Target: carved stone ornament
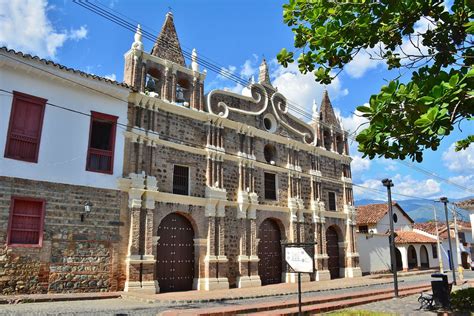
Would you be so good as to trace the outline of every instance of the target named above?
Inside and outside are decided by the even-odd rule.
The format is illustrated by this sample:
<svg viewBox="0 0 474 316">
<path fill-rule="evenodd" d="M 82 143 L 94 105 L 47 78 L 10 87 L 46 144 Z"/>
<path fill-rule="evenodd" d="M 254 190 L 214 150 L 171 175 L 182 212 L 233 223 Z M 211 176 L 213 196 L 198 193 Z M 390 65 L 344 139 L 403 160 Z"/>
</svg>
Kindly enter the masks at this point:
<svg viewBox="0 0 474 316">
<path fill-rule="evenodd" d="M 230 112 L 240 113 L 238 114 L 257 116 L 262 115 L 268 108 L 271 104 L 271 109 L 279 124 L 288 130 L 301 137 L 304 143 L 311 144 L 315 141 L 315 130 L 309 125 L 288 113 L 288 106 L 286 98 L 280 93 L 275 91 L 265 89 L 261 84 L 255 83 L 250 86 L 250 97 L 237 94 L 232 92 L 220 90 L 213 90 L 208 94 L 207 105 L 209 113 L 225 118 L 228 118 Z M 243 109 L 239 107 L 240 100 L 249 102 L 254 105 L 249 110 Z"/>
</svg>

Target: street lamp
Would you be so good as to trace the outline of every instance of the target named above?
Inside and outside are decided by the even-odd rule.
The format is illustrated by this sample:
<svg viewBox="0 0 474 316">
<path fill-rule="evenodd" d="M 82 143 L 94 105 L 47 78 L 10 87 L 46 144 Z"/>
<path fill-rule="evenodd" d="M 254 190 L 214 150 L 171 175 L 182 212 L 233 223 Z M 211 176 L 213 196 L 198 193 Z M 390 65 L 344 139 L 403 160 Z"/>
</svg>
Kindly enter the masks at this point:
<svg viewBox="0 0 474 316">
<path fill-rule="evenodd" d="M 446 222 L 448 237 L 448 241 L 450 252 L 449 258 L 450 267 L 452 271 L 453 280 L 453 284 L 456 285 L 456 278 L 454 265 L 453 258 L 453 253 L 451 240 L 450 233 L 450 228 L 448 218 L 448 212 L 447 205 L 448 201 L 447 197 L 440 197 L 440 202 L 444 204 L 445 212 Z"/>
<path fill-rule="evenodd" d="M 398 299 L 398 290 L 397 269 L 395 251 L 395 236 L 394 232 L 393 213 L 391 195 L 391 189 L 394 185 L 391 179 L 384 179 L 380 182 L 387 188 L 388 200 L 388 206 L 390 226 L 390 248 L 391 260 L 392 270 L 394 282 L 394 296 Z"/>
</svg>

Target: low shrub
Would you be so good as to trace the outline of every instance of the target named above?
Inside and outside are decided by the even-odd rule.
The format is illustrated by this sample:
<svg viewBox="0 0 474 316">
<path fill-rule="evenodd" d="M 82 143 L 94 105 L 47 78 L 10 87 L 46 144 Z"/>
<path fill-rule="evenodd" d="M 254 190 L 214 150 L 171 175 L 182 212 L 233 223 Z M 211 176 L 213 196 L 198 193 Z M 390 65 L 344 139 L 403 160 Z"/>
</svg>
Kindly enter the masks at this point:
<svg viewBox="0 0 474 316">
<path fill-rule="evenodd" d="M 451 294 L 450 300 L 452 309 L 458 311 L 473 311 L 474 309 L 474 288 L 468 288 L 464 289 L 458 290 L 452 293 Z"/>
</svg>

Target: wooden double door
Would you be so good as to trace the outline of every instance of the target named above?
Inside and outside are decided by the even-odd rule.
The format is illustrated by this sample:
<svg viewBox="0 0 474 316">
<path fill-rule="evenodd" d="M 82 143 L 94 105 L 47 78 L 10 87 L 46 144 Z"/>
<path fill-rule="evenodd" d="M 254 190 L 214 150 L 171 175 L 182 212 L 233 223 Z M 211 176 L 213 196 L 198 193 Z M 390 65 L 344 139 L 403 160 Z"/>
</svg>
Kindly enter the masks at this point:
<svg viewBox="0 0 474 316">
<path fill-rule="evenodd" d="M 166 216 L 161 222 L 158 228 L 158 233 L 159 239 L 157 244 L 156 267 L 156 278 L 159 283 L 160 292 L 167 292 L 192 290 L 193 286 L 194 272 L 194 231 L 190 222 L 183 216 L 176 213 L 173 213 Z"/>
<path fill-rule="evenodd" d="M 331 279 L 340 278 L 340 267 L 339 244 L 339 240 L 337 232 L 335 228 L 331 226 L 327 229 L 326 234 L 326 243 L 328 259 L 328 267 L 330 274 Z"/>
<path fill-rule="evenodd" d="M 258 270 L 262 285 L 274 284 L 281 283 L 282 279 L 282 260 L 281 237 L 281 233 L 277 223 L 271 219 L 265 219 L 259 227 L 259 233 L 258 256 L 260 260 L 258 266 Z"/>
</svg>

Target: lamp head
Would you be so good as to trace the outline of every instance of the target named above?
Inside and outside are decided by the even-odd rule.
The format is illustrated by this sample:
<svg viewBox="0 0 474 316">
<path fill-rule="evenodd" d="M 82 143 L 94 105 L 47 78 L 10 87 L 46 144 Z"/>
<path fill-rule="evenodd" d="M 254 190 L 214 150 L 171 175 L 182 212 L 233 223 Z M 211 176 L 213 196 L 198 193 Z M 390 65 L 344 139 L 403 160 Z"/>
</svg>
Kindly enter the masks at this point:
<svg viewBox="0 0 474 316">
<path fill-rule="evenodd" d="M 448 198 L 446 197 L 442 197 L 438 200 L 440 200 L 440 202 L 444 203 L 448 203 Z"/>
<path fill-rule="evenodd" d="M 388 187 L 392 187 L 394 186 L 392 180 L 387 178 L 385 179 L 384 179 L 381 181 L 383 185 L 383 186 Z"/>
</svg>

